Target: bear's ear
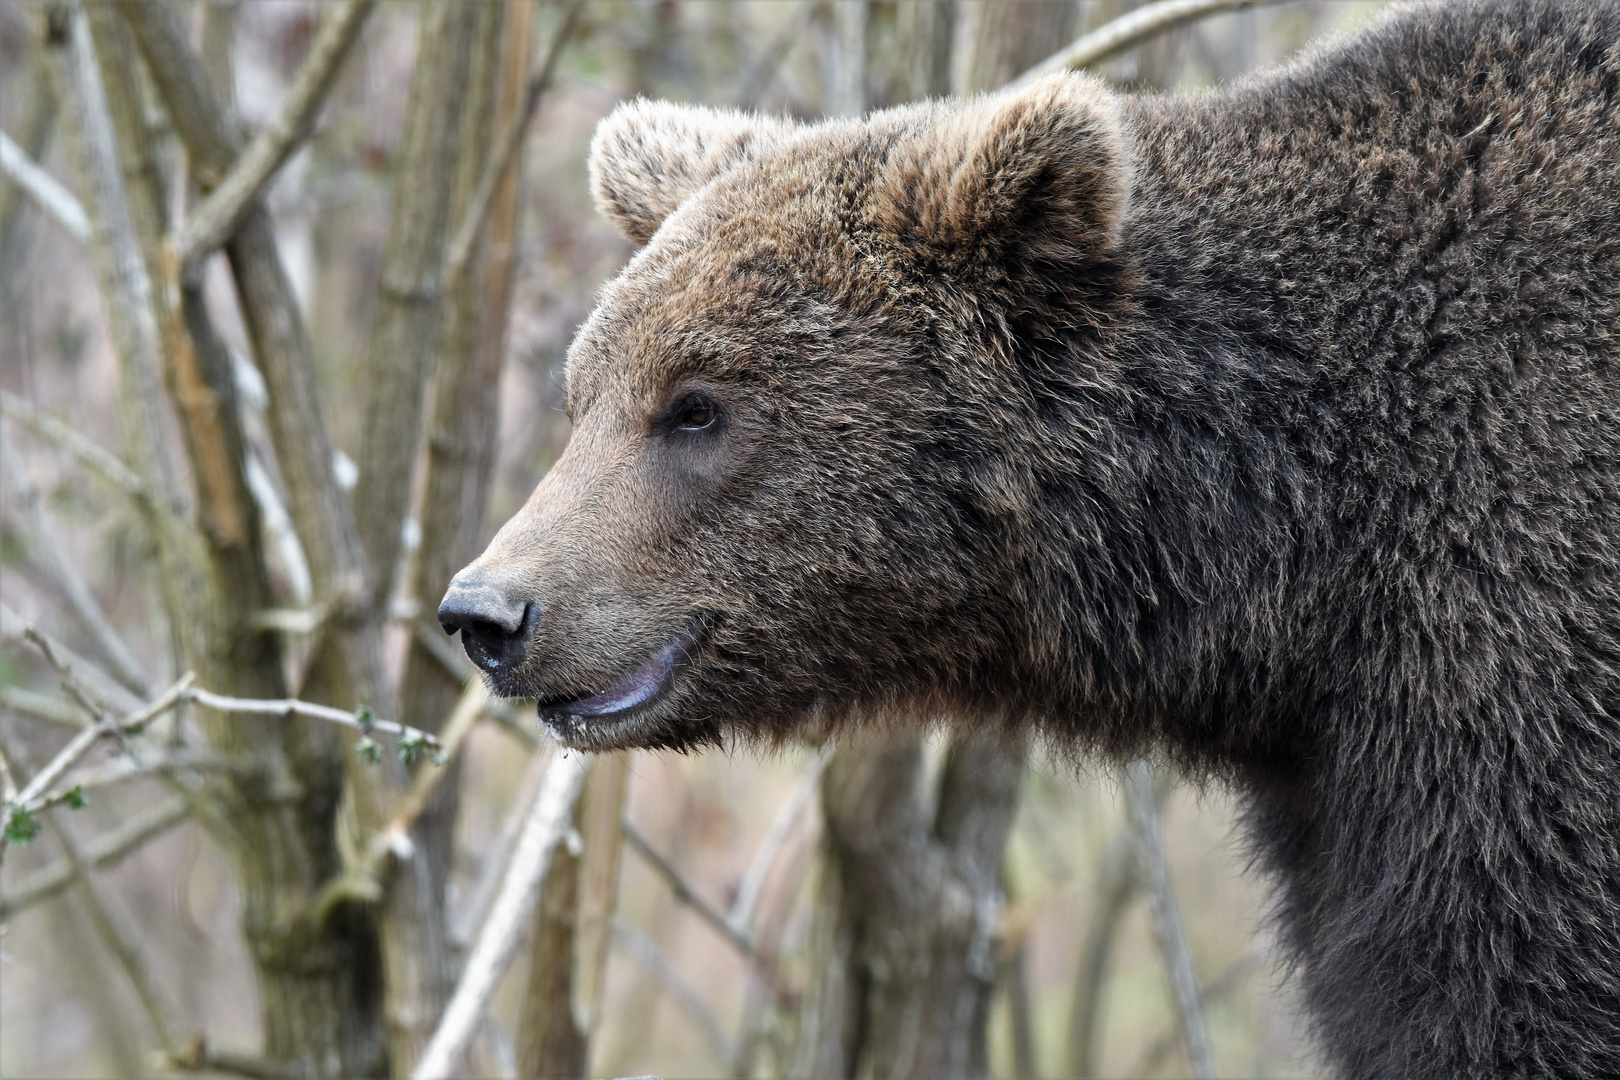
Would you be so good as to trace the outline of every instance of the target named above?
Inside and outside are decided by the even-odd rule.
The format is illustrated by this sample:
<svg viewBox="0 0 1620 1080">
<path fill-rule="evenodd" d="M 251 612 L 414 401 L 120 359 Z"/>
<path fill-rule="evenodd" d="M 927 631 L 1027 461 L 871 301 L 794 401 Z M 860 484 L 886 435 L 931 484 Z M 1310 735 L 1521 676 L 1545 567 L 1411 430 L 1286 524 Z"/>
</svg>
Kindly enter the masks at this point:
<svg viewBox="0 0 1620 1080">
<path fill-rule="evenodd" d="M 785 141 L 794 128 L 789 121 L 737 112 L 640 99 L 622 104 L 597 125 L 588 162 L 592 191 L 599 210 L 613 220 L 630 239 L 644 244 L 672 211 L 710 180 Z"/>
<path fill-rule="evenodd" d="M 1023 89 L 985 97 L 934 113 L 930 123 L 896 143 L 875 187 L 871 209 L 879 225 L 903 245 L 945 265 L 960 268 L 992 259 L 1068 260 L 1111 253 L 1118 241 L 1131 189 L 1131 149 L 1118 98 L 1094 78 L 1059 73 Z"/>
</svg>

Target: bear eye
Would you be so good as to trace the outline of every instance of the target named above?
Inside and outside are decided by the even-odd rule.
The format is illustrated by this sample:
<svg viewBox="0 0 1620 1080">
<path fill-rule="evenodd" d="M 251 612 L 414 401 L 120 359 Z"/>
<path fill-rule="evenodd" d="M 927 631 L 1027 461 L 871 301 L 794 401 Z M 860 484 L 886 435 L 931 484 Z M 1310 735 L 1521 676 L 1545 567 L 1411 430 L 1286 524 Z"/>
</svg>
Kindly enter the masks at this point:
<svg viewBox="0 0 1620 1080">
<path fill-rule="evenodd" d="M 676 411 L 676 427 L 682 430 L 693 431 L 702 430 L 711 426 L 717 417 L 717 411 L 712 403 L 700 398 L 683 403 Z"/>
</svg>

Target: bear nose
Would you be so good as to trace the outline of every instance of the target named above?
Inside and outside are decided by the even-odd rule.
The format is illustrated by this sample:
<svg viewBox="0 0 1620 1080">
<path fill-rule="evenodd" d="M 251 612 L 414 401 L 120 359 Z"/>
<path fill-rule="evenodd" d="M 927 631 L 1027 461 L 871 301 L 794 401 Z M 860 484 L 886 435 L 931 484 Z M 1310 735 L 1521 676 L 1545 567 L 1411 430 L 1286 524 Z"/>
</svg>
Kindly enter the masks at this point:
<svg viewBox="0 0 1620 1080">
<path fill-rule="evenodd" d="M 462 633 L 463 646 L 471 660 L 484 671 L 490 673 L 518 666 L 526 655 L 539 613 L 539 605 L 513 596 L 498 584 L 476 574 L 464 576 L 465 571 L 453 580 L 437 612 L 440 623 L 447 634 Z"/>
</svg>

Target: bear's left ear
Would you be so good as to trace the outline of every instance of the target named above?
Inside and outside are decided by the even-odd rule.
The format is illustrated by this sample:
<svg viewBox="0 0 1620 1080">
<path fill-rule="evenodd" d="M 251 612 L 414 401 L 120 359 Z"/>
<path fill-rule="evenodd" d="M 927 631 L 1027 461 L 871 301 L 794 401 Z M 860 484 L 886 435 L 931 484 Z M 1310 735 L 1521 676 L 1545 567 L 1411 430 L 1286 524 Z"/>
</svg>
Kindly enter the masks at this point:
<svg viewBox="0 0 1620 1080">
<path fill-rule="evenodd" d="M 1047 77 L 1025 89 L 988 96 L 934 113 L 929 124 L 897 141 L 874 189 L 870 210 L 879 225 L 904 246 L 956 268 L 1001 258 L 1064 261 L 1112 252 L 1118 242 L 1131 188 L 1131 150 L 1118 99 L 1095 79 L 1070 73 Z"/>
<path fill-rule="evenodd" d="M 785 141 L 794 131 L 790 121 L 733 111 L 640 99 L 623 104 L 598 124 L 590 150 L 589 169 L 592 192 L 599 210 L 614 221 L 631 240 L 645 244 L 668 215 L 710 180 Z"/>
</svg>

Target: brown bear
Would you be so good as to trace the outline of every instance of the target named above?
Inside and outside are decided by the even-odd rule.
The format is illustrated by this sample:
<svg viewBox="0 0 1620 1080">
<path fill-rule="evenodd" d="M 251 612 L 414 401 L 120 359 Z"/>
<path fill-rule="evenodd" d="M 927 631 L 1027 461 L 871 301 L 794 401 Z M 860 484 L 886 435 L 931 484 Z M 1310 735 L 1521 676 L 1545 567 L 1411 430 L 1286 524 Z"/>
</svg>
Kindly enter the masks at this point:
<svg viewBox="0 0 1620 1080">
<path fill-rule="evenodd" d="M 1038 731 L 1054 742 L 1119 755 L 1160 752 L 1240 790 L 1323 1048 L 1341 1077 L 1620 1077 L 1620 4 L 1483 1 L 1405 9 L 1286 68 L 1205 95 L 1129 97 L 1066 75 L 1000 96 L 922 104 L 814 125 L 643 101 L 622 107 L 600 126 L 590 163 L 599 205 L 644 247 L 607 287 L 568 355 L 569 447 L 520 512 L 452 585 L 439 614 L 502 693 L 538 697 L 540 718 L 574 747 L 691 747 L 900 714 Z"/>
</svg>

